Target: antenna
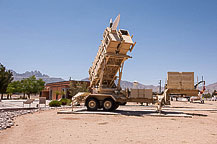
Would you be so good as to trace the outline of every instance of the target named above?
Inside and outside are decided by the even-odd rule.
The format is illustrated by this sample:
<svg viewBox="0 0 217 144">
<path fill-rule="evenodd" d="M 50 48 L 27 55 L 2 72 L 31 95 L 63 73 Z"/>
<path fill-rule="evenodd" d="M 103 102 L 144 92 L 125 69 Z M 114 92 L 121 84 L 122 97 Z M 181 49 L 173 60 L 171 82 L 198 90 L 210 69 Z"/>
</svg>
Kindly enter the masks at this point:
<svg viewBox="0 0 217 144">
<path fill-rule="evenodd" d="M 167 85 L 167 79 L 165 79 L 164 91 L 166 89 Z"/>
</svg>

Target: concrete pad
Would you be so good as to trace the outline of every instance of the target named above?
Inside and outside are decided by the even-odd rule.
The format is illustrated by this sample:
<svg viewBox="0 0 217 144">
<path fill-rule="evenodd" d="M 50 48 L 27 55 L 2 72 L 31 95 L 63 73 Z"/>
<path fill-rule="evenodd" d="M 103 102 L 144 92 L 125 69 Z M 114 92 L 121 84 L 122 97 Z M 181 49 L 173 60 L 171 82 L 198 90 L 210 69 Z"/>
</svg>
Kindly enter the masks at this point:
<svg viewBox="0 0 217 144">
<path fill-rule="evenodd" d="M 149 114 L 149 116 L 162 117 L 179 117 L 192 118 L 192 115 L 184 114 Z"/>
<path fill-rule="evenodd" d="M 28 107 L 30 108 L 24 107 L 3 107 L 5 108 L 0 108 L 0 112 L 1 110 L 8 111 L 12 111 L 25 110 L 29 110 L 38 109 L 40 108 L 32 107 Z"/>
<path fill-rule="evenodd" d="M 217 109 L 177 109 L 180 111 L 217 111 Z M 173 109 L 166 109 L 169 110 L 177 110 L 175 108 Z"/>
<path fill-rule="evenodd" d="M 3 108 L 29 108 L 29 104 L 25 104 L 23 107 L 23 102 L 27 100 L 25 99 L 26 100 L 21 99 L 23 100 L 2 100 L 0 103 L 0 109 Z M 31 103 L 30 107 L 34 108 L 38 105 L 36 104 L 39 104 L 39 99 L 38 101 L 37 99 L 32 102 L 34 103 Z M 48 104 L 50 101 L 51 100 L 46 100 L 46 104 Z"/>
</svg>

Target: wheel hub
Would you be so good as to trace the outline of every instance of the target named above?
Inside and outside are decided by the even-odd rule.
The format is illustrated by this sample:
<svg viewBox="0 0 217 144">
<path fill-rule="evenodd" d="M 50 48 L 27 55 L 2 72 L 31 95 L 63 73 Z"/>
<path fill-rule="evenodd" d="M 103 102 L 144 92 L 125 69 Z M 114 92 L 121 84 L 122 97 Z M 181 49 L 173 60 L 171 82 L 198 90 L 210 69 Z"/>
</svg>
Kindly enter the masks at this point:
<svg viewBox="0 0 217 144">
<path fill-rule="evenodd" d="M 94 108 L 96 106 L 96 102 L 94 101 L 90 101 L 89 103 L 89 107 L 92 108 Z"/>
<path fill-rule="evenodd" d="M 113 104 L 109 101 L 105 101 L 104 103 L 104 107 L 107 109 L 110 109 L 112 105 Z"/>
</svg>

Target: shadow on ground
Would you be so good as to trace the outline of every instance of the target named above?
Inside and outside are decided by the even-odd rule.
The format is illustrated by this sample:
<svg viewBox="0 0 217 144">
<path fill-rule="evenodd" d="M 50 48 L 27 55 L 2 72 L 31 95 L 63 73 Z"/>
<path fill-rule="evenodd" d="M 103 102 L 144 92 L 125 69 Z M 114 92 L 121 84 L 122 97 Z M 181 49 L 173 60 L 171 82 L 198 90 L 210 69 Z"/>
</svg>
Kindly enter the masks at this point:
<svg viewBox="0 0 217 144">
<path fill-rule="evenodd" d="M 134 116 L 138 116 L 153 115 L 159 115 L 159 113 L 156 111 L 128 111 L 122 110 L 118 110 L 114 112 L 116 113 L 120 113 L 122 115 Z M 163 115 L 178 115 L 176 116 L 183 115 L 198 116 L 204 116 L 204 117 L 208 115 L 202 114 L 190 113 L 182 112 L 166 111 L 162 111 L 160 114 Z"/>
<path fill-rule="evenodd" d="M 145 115 L 152 116 L 165 116 L 172 117 L 170 116 L 175 117 L 181 117 L 196 116 L 200 116 L 204 117 L 208 116 L 208 115 L 196 113 L 179 112 L 178 110 L 177 112 L 171 111 L 163 111 L 160 113 L 156 112 L 158 111 L 153 110 L 149 110 L 137 111 L 121 110 L 117 110 L 113 112 L 108 112 L 102 111 L 104 110 L 92 111 L 88 111 L 85 109 L 81 109 L 83 110 L 79 110 L 76 112 L 85 112 L 85 111 L 89 113 L 90 115 L 90 113 L 95 114 L 99 114 L 104 113 L 106 116 L 106 112 L 108 115 L 111 114 L 118 114 L 128 116 L 147 116 Z"/>
</svg>

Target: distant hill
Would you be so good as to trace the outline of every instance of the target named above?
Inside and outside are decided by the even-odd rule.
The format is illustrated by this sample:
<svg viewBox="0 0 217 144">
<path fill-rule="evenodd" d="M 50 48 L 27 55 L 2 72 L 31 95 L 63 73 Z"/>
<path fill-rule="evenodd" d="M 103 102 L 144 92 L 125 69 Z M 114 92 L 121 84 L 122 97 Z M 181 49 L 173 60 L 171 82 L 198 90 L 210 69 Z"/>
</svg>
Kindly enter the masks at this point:
<svg viewBox="0 0 217 144">
<path fill-rule="evenodd" d="M 14 81 L 21 80 L 25 78 L 27 78 L 31 76 L 35 75 L 37 79 L 41 78 L 42 79 L 47 83 L 57 82 L 61 81 L 65 81 L 64 79 L 60 78 L 51 77 L 45 74 L 43 74 L 39 71 L 35 70 L 36 71 L 26 71 L 25 73 L 21 73 L 21 74 L 16 72 L 12 70 L 11 70 L 13 74 L 14 77 Z M 135 88 L 135 86 L 133 86 L 133 82 L 125 81 L 121 81 L 121 85 L 122 89 L 128 88 L 132 89 L 130 88 L 145 89 L 153 89 L 154 92 L 158 92 L 159 90 L 159 86 L 150 85 L 146 85 L 139 83 L 138 84 Z M 217 90 L 217 81 L 216 83 L 210 84 L 206 86 L 206 89 L 208 93 L 208 89 L 211 94 L 214 90 Z M 82 81 L 89 81 L 88 78 L 84 78 L 86 79 L 82 79 Z M 162 89 L 163 91 L 163 86 Z M 117 84 L 117 81 L 116 82 Z"/>
<path fill-rule="evenodd" d="M 133 88 L 140 89 L 151 89 L 155 92 L 158 92 L 159 90 L 159 86 L 150 85 L 146 85 L 139 83 L 138 84 L 135 88 L 133 85 L 133 82 L 125 81 L 121 81 L 121 85 L 122 89 L 129 88 L 129 89 Z M 216 83 L 210 84 L 206 86 L 206 92 L 210 91 L 209 92 L 211 93 L 215 90 L 217 90 L 217 81 Z M 88 81 L 89 81 L 88 78 L 86 78 L 84 79 L 81 80 Z M 199 87 L 200 90 L 202 90 L 202 87 Z M 164 90 L 163 86 L 162 89 L 161 87 L 162 91 Z M 117 84 L 117 81 L 116 82 Z"/>
<path fill-rule="evenodd" d="M 133 82 L 125 81 L 121 81 L 121 85 L 122 89 L 128 88 L 131 89 L 131 88 L 138 89 L 151 89 L 155 92 L 158 92 L 159 90 L 159 86 L 149 85 L 145 85 L 138 82 L 137 86 L 135 86 L 134 87 Z M 163 91 L 163 88 L 162 89 Z"/>
<path fill-rule="evenodd" d="M 146 85 L 139 83 L 138 83 L 136 87 L 135 85 L 134 87 L 133 82 L 125 81 L 121 81 L 121 88 L 123 89 L 127 88 L 132 89 L 130 88 L 139 89 L 151 89 L 155 92 L 158 92 L 159 90 L 159 86 L 150 85 Z M 84 78 L 86 79 L 82 79 L 82 81 L 89 81 L 88 78 Z M 117 81 L 116 82 L 117 84 Z M 162 89 L 163 91 L 163 88 Z"/>
<path fill-rule="evenodd" d="M 64 81 L 64 79 L 60 78 L 51 77 L 47 76 L 49 75 L 43 74 L 39 71 L 35 70 L 36 71 L 26 71 L 26 72 L 21 74 L 16 72 L 12 70 L 11 70 L 13 74 L 14 78 L 14 81 L 22 80 L 22 79 L 30 77 L 34 75 L 35 75 L 37 79 L 41 79 L 40 78 L 44 80 L 46 83 L 50 83 L 55 82 Z"/>
<path fill-rule="evenodd" d="M 141 89 L 153 89 L 154 92 L 158 92 L 159 90 L 159 86 L 150 85 L 146 85 L 139 83 L 138 84 L 136 88 Z M 210 91 L 209 92 L 211 93 L 215 90 L 217 90 L 217 81 L 216 83 L 210 84 L 206 86 L 206 92 Z M 128 88 L 133 88 L 133 82 L 125 81 L 121 81 L 121 86 L 123 89 Z M 164 87 L 161 88 L 163 92 L 164 88 Z M 198 88 L 202 90 L 202 87 Z"/>
<path fill-rule="evenodd" d="M 206 86 L 206 90 L 210 92 L 211 93 L 215 90 L 217 90 L 217 81 L 216 83 L 210 84 Z"/>
</svg>

